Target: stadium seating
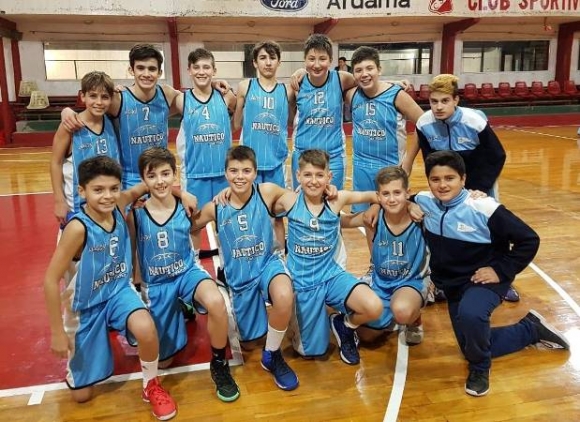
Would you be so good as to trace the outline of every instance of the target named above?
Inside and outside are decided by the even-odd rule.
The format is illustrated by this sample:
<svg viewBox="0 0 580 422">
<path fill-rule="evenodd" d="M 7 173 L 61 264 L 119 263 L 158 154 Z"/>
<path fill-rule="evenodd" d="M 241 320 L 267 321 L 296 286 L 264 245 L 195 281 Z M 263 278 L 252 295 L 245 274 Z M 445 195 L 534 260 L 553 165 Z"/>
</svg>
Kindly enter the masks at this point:
<svg viewBox="0 0 580 422">
<path fill-rule="evenodd" d="M 504 101 L 510 101 L 515 99 L 511 86 L 509 82 L 500 82 L 498 85 L 497 95 Z"/>
<path fill-rule="evenodd" d="M 568 96 L 563 93 L 560 85 L 558 81 L 554 80 L 552 80 L 548 82 L 547 87 L 547 93 L 554 99 L 564 99 Z"/>
<path fill-rule="evenodd" d="M 576 99 L 580 98 L 580 91 L 578 91 L 577 87 L 574 81 L 570 80 L 568 80 L 564 82 L 563 89 L 563 93 L 571 97 Z"/>
<path fill-rule="evenodd" d="M 427 84 L 421 84 L 420 87 L 418 95 L 419 101 L 423 102 L 424 103 L 428 103 L 430 94 L 429 85 Z"/>
<path fill-rule="evenodd" d="M 526 82 L 524 81 L 518 81 L 515 83 L 514 90 L 514 96 L 519 99 L 522 100 L 530 100 L 532 97 L 530 90 Z"/>
<path fill-rule="evenodd" d="M 479 94 L 481 99 L 487 102 L 492 101 L 497 101 L 501 99 L 497 94 L 494 87 L 492 83 L 482 83 L 481 88 Z"/>
<path fill-rule="evenodd" d="M 463 90 L 463 99 L 468 102 L 471 103 L 476 103 L 479 99 L 479 94 L 476 85 L 473 83 L 466 83 Z"/>
<path fill-rule="evenodd" d="M 409 84 L 409 88 L 405 91 L 411 96 L 411 98 L 417 102 L 418 98 L 417 92 L 416 92 L 414 87 L 413 84 Z"/>
<path fill-rule="evenodd" d="M 545 89 L 544 85 L 542 81 L 533 81 L 531 84 L 530 92 L 533 98 L 537 100 L 546 100 L 550 98 L 550 94 L 547 93 Z"/>
</svg>

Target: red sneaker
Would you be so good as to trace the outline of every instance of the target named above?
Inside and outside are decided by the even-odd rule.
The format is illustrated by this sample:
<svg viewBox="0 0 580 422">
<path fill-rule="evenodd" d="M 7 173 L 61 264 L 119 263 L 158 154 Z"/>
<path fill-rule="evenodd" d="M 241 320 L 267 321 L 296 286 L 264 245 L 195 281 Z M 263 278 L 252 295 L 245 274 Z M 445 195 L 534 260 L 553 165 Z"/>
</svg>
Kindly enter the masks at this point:
<svg viewBox="0 0 580 422">
<path fill-rule="evenodd" d="M 175 402 L 164 388 L 160 385 L 158 377 L 156 377 L 148 382 L 147 387 L 143 390 L 142 395 L 143 400 L 150 403 L 152 408 L 152 412 L 157 419 L 164 421 L 173 418 L 177 412 L 177 407 Z"/>
</svg>

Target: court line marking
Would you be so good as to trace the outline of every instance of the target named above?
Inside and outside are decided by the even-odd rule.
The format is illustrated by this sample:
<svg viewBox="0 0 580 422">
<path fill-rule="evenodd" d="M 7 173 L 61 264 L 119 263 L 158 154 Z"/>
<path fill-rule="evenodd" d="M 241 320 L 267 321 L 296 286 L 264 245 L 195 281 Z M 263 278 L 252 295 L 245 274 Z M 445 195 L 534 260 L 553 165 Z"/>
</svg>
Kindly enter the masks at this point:
<svg viewBox="0 0 580 422">
<path fill-rule="evenodd" d="M 580 307 L 575 301 L 560 285 L 541 269 L 537 265 L 532 262 L 528 266 L 541 277 L 549 286 L 553 288 L 572 309 L 580 318 Z"/>
<path fill-rule="evenodd" d="M 43 192 L 32 192 L 20 193 L 16 193 L 0 194 L 0 197 L 17 196 L 37 195 L 53 194 L 53 192 L 51 191 L 45 191 Z"/>
<path fill-rule="evenodd" d="M 510 131 L 526 133 L 551 137 L 568 140 L 573 140 L 575 141 L 579 139 L 577 138 L 573 138 L 565 136 L 562 136 L 545 133 L 528 130 L 523 129 L 507 128 L 506 126 L 505 130 L 510 130 Z M 552 126 L 555 127 L 560 127 L 558 126 Z"/>
</svg>

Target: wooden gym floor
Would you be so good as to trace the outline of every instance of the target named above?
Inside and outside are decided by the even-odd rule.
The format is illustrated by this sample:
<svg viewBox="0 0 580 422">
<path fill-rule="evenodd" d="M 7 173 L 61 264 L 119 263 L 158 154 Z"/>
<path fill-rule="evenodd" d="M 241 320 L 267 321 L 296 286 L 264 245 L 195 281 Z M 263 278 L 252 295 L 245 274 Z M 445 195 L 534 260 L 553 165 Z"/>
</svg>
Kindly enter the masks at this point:
<svg viewBox="0 0 580 422">
<path fill-rule="evenodd" d="M 515 280 L 522 302 L 502 304 L 493 315 L 493 323 L 498 325 L 516 322 L 531 308 L 535 309 L 566 334 L 572 345 L 571 352 L 543 350 L 532 348 L 495 360 L 492 369 L 490 394 L 477 399 L 466 395 L 463 389 L 467 371 L 451 330 L 445 303 L 438 303 L 424 310 L 425 341 L 420 345 L 410 348 L 402 344 L 394 333 L 377 347 L 361 349 L 361 365 L 349 366 L 341 362 L 333 339 L 327 357 L 308 362 L 294 355 L 287 341 L 284 345 L 285 356 L 300 378 L 300 388 L 291 392 L 280 391 L 260 365 L 260 350 L 244 352 L 245 365 L 231 368 L 242 392 L 240 400 L 227 404 L 216 399 L 208 370 L 166 375 L 162 381 L 179 404 L 178 421 L 458 421 L 580 421 L 580 205 L 580 144 L 574 126 L 536 128 L 495 128 L 508 153 L 506 164 L 500 179 L 500 198 L 503 203 L 532 226 L 542 237 L 541 247 L 533 263 Z M 43 275 L 53 244 L 38 244 L 43 232 L 56 233 L 48 171 L 50 148 L 23 149 L 0 149 L 0 246 L 0 266 L 5 279 L 18 268 L 24 268 L 32 288 L 18 282 L 0 283 L 1 332 L 1 361 L 6 379 L 0 383 L 8 385 L 27 371 L 39 371 L 46 381 L 19 389 L 7 388 L 0 390 L 0 419 L 14 421 L 154 421 L 147 405 L 140 400 L 141 381 L 137 379 L 101 385 L 92 402 L 81 405 L 71 402 L 68 391 L 52 387 L 64 374 L 43 374 L 44 368 L 60 364 L 50 353 L 48 331 L 42 289 Z M 367 270 L 368 256 L 363 235 L 358 230 L 347 230 L 344 234 L 349 254 L 348 269 L 358 276 Z M 411 179 L 413 191 L 426 189 L 422 163 L 418 158 Z M 24 321 L 32 314 L 42 328 L 31 329 Z M 30 229 L 30 221 L 37 222 L 35 231 Z M 28 349 L 39 350 L 30 356 L 26 355 Z"/>
</svg>

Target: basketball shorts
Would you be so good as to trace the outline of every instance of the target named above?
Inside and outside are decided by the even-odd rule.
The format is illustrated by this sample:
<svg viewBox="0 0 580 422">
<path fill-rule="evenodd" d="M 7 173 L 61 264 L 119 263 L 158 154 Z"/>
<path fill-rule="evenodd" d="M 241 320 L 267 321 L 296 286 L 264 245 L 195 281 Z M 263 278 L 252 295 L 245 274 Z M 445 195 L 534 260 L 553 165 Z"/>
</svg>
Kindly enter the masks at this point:
<svg viewBox="0 0 580 422">
<path fill-rule="evenodd" d="M 205 204 L 209 202 L 224 189 L 229 186 L 225 176 L 216 176 L 218 177 L 194 178 L 187 178 L 183 184 L 182 182 L 182 190 L 184 187 L 186 191 L 196 196 L 198 203 L 198 208 L 201 209 Z"/>
<path fill-rule="evenodd" d="M 353 191 L 377 191 L 375 179 L 378 169 L 369 168 L 358 166 L 353 166 Z M 351 205 L 351 212 L 354 213 L 366 211 L 369 207 L 369 204 L 363 204 L 355 204 Z"/>
<path fill-rule="evenodd" d="M 257 177 L 255 183 L 257 184 L 267 182 L 273 183 L 279 186 L 284 188 L 286 183 L 286 178 L 285 165 L 283 162 L 281 165 L 273 169 L 269 170 L 258 170 Z"/>
</svg>

